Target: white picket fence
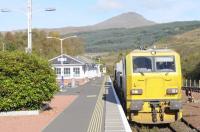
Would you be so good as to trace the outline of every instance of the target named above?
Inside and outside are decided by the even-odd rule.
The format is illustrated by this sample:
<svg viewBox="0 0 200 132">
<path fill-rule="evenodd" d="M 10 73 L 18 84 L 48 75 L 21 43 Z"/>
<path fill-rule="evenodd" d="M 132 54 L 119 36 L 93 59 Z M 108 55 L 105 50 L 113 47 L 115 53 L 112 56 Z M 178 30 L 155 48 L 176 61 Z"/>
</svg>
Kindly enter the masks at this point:
<svg viewBox="0 0 200 132">
<path fill-rule="evenodd" d="M 200 88 L 200 80 L 196 80 L 186 79 L 183 81 L 183 87 L 190 87 L 193 88 L 191 87 L 196 88 Z"/>
</svg>

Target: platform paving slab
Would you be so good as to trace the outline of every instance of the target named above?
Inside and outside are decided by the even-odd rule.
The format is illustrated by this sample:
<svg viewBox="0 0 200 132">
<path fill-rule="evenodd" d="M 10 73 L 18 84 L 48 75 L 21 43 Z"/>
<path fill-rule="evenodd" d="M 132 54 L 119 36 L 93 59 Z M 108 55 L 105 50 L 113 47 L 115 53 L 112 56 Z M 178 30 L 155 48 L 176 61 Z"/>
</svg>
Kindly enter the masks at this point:
<svg viewBox="0 0 200 132">
<path fill-rule="evenodd" d="M 106 96 L 106 101 L 105 105 L 106 109 L 105 114 L 105 132 L 131 132 L 131 130 L 130 125 L 129 125 L 123 110 L 118 98 L 115 92 L 112 82 L 110 78 L 107 78 L 107 81 L 105 86 Z"/>
<path fill-rule="evenodd" d="M 67 91 L 59 94 L 62 95 L 77 95 L 78 97 L 71 106 L 64 110 L 62 114 L 61 114 L 50 124 L 45 128 L 42 130 L 45 132 L 57 132 L 55 131 L 62 132 L 87 132 L 89 124 L 93 114 L 95 108 L 99 93 L 103 84 L 104 78 L 105 77 L 100 77 L 102 78 L 97 78 L 94 80 L 92 80 L 83 86 L 76 88 L 67 89 Z"/>
</svg>

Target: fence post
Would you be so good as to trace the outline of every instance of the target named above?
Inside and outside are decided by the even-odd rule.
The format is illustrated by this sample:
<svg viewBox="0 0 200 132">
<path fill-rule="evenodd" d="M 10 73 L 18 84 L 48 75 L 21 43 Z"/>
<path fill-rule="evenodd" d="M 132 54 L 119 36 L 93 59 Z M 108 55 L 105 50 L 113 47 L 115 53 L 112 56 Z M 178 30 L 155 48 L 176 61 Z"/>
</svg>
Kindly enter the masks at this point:
<svg viewBox="0 0 200 132">
<path fill-rule="evenodd" d="M 190 78 L 190 88 L 192 84 L 192 80 Z"/>
<path fill-rule="evenodd" d="M 199 89 L 200 87 L 200 79 L 199 81 Z"/>
<path fill-rule="evenodd" d="M 185 85 L 187 88 L 187 78 L 185 81 Z"/>
<path fill-rule="evenodd" d="M 196 87 L 196 80 L 194 80 L 194 87 Z"/>
</svg>

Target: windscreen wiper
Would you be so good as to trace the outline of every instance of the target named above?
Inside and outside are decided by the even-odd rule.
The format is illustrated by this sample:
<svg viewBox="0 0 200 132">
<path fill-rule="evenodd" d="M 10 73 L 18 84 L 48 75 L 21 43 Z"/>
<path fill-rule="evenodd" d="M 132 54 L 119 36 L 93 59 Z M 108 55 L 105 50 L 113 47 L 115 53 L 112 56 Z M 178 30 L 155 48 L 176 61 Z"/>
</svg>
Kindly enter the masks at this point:
<svg viewBox="0 0 200 132">
<path fill-rule="evenodd" d="M 138 72 L 143 76 L 144 76 L 144 73 L 141 71 Z"/>
</svg>

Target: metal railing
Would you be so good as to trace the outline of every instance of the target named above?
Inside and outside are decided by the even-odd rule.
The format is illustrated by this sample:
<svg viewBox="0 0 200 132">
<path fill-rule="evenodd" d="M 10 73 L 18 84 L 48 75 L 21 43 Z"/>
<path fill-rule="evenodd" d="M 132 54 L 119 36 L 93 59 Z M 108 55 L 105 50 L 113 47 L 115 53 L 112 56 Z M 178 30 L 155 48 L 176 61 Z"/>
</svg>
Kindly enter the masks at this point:
<svg viewBox="0 0 200 132">
<path fill-rule="evenodd" d="M 188 80 L 187 79 L 185 80 L 184 80 L 182 89 L 185 90 L 185 93 L 188 98 L 188 101 L 191 102 L 195 102 L 194 99 L 193 92 L 198 93 L 200 93 L 200 80 L 196 81 L 198 80 L 190 80 L 192 79 Z"/>
<path fill-rule="evenodd" d="M 185 90 L 189 90 L 193 92 L 197 92 L 200 93 L 200 80 L 196 81 L 198 80 L 190 80 L 192 79 L 188 80 L 186 80 L 188 79 L 184 80 L 182 89 Z"/>
</svg>

